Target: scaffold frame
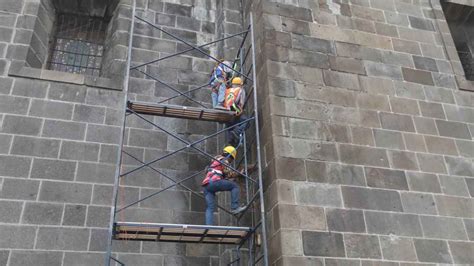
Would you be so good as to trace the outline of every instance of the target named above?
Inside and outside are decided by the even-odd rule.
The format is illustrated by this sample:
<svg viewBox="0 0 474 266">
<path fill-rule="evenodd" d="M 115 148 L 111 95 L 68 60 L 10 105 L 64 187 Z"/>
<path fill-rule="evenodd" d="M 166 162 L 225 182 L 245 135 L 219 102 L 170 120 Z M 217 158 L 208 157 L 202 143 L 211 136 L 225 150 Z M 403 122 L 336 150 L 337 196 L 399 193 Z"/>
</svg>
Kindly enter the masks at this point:
<svg viewBox="0 0 474 266">
<path fill-rule="evenodd" d="M 126 265 L 113 255 L 112 245 L 113 241 L 124 240 L 177 242 L 182 243 L 234 244 L 236 257 L 232 259 L 228 265 L 243 265 L 242 252 L 248 252 L 246 265 L 261 265 L 268 266 L 268 254 L 262 172 L 259 123 L 258 119 L 257 84 L 253 15 L 249 13 L 249 24 L 246 30 L 200 45 L 194 45 L 137 15 L 136 1 L 133 1 L 132 14 L 127 60 L 127 66 L 123 86 L 124 90 L 122 134 L 119 141 L 118 160 L 116 166 L 113 193 L 113 205 L 111 209 L 105 261 L 105 266 L 110 266 L 112 262 Z M 184 184 L 188 180 L 204 176 L 205 170 L 197 171 L 179 180 L 151 165 L 185 150 L 191 150 L 212 162 L 214 156 L 196 146 L 204 141 L 218 136 L 243 124 L 249 124 L 253 134 L 246 132 L 240 135 L 239 147 L 243 156 L 232 165 L 222 164 L 243 176 L 245 181 L 246 207 L 242 213 L 235 216 L 226 208 L 217 203 L 216 207 L 232 217 L 232 221 L 239 224 L 245 215 L 250 215 L 250 224 L 243 226 L 218 226 L 179 224 L 139 223 L 131 221 L 118 221 L 117 214 L 137 204 L 178 186 L 204 200 L 204 196 Z M 207 52 L 202 48 L 240 36 L 242 39 L 232 66 L 227 66 L 244 79 L 243 89 L 247 92 L 248 96 L 244 105 L 248 118 L 225 128 L 220 129 L 205 137 L 191 142 L 181 137 L 176 133 L 149 119 L 145 115 L 170 117 L 176 119 L 186 119 L 224 123 L 232 119 L 235 114 L 229 111 L 210 109 L 202 103 L 193 99 L 190 94 L 195 91 L 206 88 L 209 84 L 200 85 L 185 92 L 180 91 L 161 79 L 144 71 L 142 67 L 194 51 L 219 64 L 224 63 Z M 179 142 L 185 146 L 147 162 L 126 151 L 124 142 L 128 116 L 133 116 Z M 132 66 L 132 47 L 135 25 L 138 21 L 176 40 L 190 48 L 150 61 Z M 149 169 L 173 183 L 123 206 L 118 205 L 119 191 L 122 179 L 144 168 Z M 148 79 L 153 80 L 174 92 L 174 95 L 154 104 L 129 100 L 129 84 L 132 71 L 136 71 Z M 199 107 L 164 104 L 181 96 Z M 133 159 L 139 165 L 124 172 L 122 167 L 124 156 Z M 253 157 L 257 170 L 253 173 L 246 172 Z M 244 172 L 236 170 L 243 166 Z M 252 100 L 253 106 L 246 108 Z"/>
</svg>

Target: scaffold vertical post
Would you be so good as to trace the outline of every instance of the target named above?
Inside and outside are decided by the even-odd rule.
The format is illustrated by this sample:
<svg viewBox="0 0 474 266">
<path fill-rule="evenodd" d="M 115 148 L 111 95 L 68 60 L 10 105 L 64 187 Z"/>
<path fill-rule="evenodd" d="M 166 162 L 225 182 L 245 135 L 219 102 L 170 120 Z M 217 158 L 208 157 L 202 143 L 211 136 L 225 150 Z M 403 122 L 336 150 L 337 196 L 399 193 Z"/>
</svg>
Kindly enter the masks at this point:
<svg viewBox="0 0 474 266">
<path fill-rule="evenodd" d="M 268 260 L 268 253 L 267 244 L 265 210 L 264 203 L 263 180 L 261 157 L 260 137 L 259 120 L 258 112 L 257 91 L 256 59 L 255 36 L 253 18 L 253 14 L 254 13 L 250 12 L 251 43 L 252 55 L 252 76 L 254 89 L 253 91 L 255 124 L 256 144 L 256 148 L 258 168 L 258 177 L 260 204 L 261 222 L 263 254 L 264 265 L 267 266 L 269 265 Z"/>
<path fill-rule="evenodd" d="M 120 135 L 118 152 L 117 153 L 117 162 L 115 172 L 115 177 L 113 191 L 113 205 L 111 209 L 110 216 L 108 232 L 107 247 L 105 262 L 105 266 L 109 266 L 112 259 L 112 249 L 113 233 L 116 215 L 118 192 L 120 183 L 122 160 L 122 151 L 124 142 L 125 134 L 126 119 L 127 115 L 127 109 L 129 82 L 131 63 L 132 48 L 134 29 L 136 6 L 136 0 L 132 0 L 132 15 L 129 40 L 125 74 L 123 82 L 123 99 L 122 106 L 124 106 L 123 111 L 123 117 L 122 134 Z"/>
</svg>

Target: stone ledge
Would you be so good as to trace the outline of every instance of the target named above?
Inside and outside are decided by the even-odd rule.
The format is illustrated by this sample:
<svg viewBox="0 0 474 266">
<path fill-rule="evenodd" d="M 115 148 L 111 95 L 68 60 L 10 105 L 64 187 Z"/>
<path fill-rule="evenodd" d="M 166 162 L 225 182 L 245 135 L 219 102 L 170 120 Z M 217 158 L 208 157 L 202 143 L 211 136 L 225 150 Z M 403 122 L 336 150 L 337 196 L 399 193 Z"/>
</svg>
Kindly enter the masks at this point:
<svg viewBox="0 0 474 266">
<path fill-rule="evenodd" d="M 23 61 L 18 61 L 14 60 L 11 64 L 8 74 L 8 76 L 21 77 L 44 80 L 67 83 L 70 84 L 84 85 L 89 87 L 93 87 L 112 90 L 122 91 L 122 79 L 118 79 L 116 80 L 107 78 L 90 76 L 86 75 L 55 71 L 43 69 L 34 68 L 25 66 Z"/>
</svg>

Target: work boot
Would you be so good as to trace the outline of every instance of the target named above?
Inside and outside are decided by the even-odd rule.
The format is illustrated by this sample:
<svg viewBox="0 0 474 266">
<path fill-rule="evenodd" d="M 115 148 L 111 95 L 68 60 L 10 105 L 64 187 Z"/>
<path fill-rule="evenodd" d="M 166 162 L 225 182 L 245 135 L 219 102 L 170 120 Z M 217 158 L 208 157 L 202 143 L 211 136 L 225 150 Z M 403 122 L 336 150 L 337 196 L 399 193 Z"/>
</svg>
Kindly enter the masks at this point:
<svg viewBox="0 0 474 266">
<path fill-rule="evenodd" d="M 214 109 L 226 110 L 228 109 L 223 106 L 224 105 L 219 104 L 215 106 Z"/>
<path fill-rule="evenodd" d="M 235 209 L 232 209 L 231 212 L 233 215 L 236 215 L 242 212 L 246 209 L 246 206 L 241 206 Z"/>
</svg>

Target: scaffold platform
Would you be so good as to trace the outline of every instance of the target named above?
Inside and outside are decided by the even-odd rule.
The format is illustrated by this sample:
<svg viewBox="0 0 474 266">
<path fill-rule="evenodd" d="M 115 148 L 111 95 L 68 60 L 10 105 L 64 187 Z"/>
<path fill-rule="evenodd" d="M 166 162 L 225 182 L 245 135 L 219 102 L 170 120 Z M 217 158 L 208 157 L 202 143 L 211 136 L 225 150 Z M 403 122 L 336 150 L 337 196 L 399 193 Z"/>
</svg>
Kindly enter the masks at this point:
<svg viewBox="0 0 474 266">
<path fill-rule="evenodd" d="M 224 110 L 200 108 L 201 107 L 184 106 L 165 104 L 159 104 L 140 102 L 135 102 L 129 101 L 127 104 L 128 109 L 140 114 L 159 116 L 196 120 L 206 121 L 217 122 L 223 123 L 231 121 L 235 115 L 235 112 L 228 111 Z"/>
<path fill-rule="evenodd" d="M 114 239 L 119 240 L 153 241 L 168 242 L 193 243 L 220 244 L 233 244 L 238 245 L 247 239 L 251 231 L 250 227 L 215 226 L 179 224 L 147 223 L 117 222 L 114 228 Z"/>
</svg>

